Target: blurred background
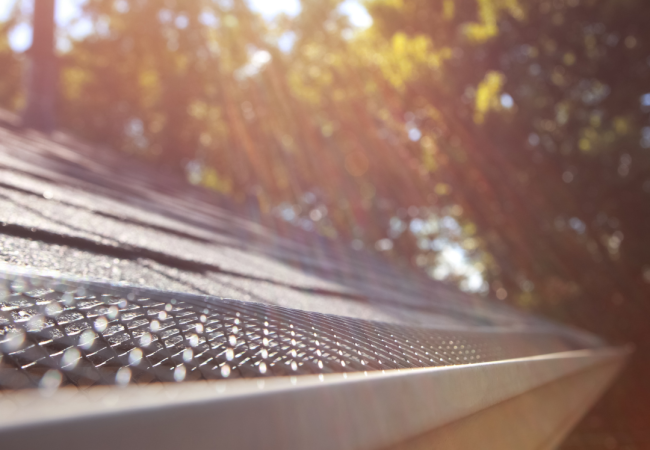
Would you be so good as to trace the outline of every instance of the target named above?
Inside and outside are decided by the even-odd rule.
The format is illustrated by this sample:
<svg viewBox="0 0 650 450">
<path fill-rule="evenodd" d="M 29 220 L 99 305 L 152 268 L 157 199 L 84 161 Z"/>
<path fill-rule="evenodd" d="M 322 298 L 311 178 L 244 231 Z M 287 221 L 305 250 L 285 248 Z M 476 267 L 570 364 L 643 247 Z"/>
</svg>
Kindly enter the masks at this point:
<svg viewBox="0 0 650 450">
<path fill-rule="evenodd" d="M 188 182 L 241 203 L 253 202 L 260 221 L 286 230 L 296 226 L 357 250 L 369 250 L 459 287 L 600 334 L 615 344 L 634 343 L 637 351 L 625 374 L 564 444 L 565 449 L 650 449 L 650 177 L 650 3 L 646 0 L 364 0 L 1 0 L 0 5 L 0 108 L 22 114 L 27 125 L 46 131 L 65 130 L 103 148 L 116 149 L 160 167 L 161 173 L 181 173 Z M 38 40 L 38 31 L 56 25 L 55 41 Z"/>
</svg>

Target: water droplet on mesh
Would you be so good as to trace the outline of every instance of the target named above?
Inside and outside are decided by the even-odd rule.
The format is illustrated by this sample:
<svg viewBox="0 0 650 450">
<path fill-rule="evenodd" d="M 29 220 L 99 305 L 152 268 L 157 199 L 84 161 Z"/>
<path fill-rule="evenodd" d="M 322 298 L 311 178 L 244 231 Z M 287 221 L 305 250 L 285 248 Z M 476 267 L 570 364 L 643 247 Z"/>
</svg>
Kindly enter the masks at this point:
<svg viewBox="0 0 650 450">
<path fill-rule="evenodd" d="M 62 308 L 60 304 L 57 302 L 52 302 L 45 307 L 45 314 L 51 317 L 55 316 L 56 315 L 61 312 Z"/>
<path fill-rule="evenodd" d="M 169 312 L 170 311 L 171 311 L 173 307 L 172 306 L 171 304 L 166 304 L 165 306 L 165 310 Z"/>
<path fill-rule="evenodd" d="M 153 320 L 150 325 L 150 329 L 152 332 L 156 332 L 159 331 L 160 327 L 160 323 L 156 320 Z"/>
<path fill-rule="evenodd" d="M 53 370 L 51 369 L 46 372 L 41 379 L 39 383 L 39 389 L 43 395 L 48 396 L 55 392 L 60 386 L 62 381 L 62 377 L 61 373 L 57 370 Z"/>
<path fill-rule="evenodd" d="M 237 341 L 236 336 L 232 335 L 230 336 L 229 337 L 229 343 L 231 346 L 235 346 L 237 343 Z"/>
<path fill-rule="evenodd" d="M 76 365 L 81 356 L 80 352 L 75 348 L 68 348 L 63 354 L 61 361 L 61 367 L 67 370 L 73 369 Z"/>
<path fill-rule="evenodd" d="M 292 349 L 291 352 L 292 357 L 295 357 L 293 358 L 297 357 L 297 351 L 294 349 Z"/>
<path fill-rule="evenodd" d="M 33 316 L 29 319 L 27 325 L 27 331 L 41 331 L 45 327 L 46 321 L 43 315 L 38 314 Z M 18 313 L 22 316 L 28 316 L 29 313 L 21 311 Z"/>
<path fill-rule="evenodd" d="M 105 330 L 108 324 L 108 322 L 106 318 L 102 316 L 101 316 L 94 320 L 94 326 L 95 330 L 101 333 Z"/>
<path fill-rule="evenodd" d="M 79 341 L 79 345 L 81 348 L 86 350 L 91 348 L 96 338 L 95 334 L 92 330 L 88 329 L 84 331 L 80 334 Z"/>
<path fill-rule="evenodd" d="M 186 376 L 186 370 L 185 366 L 181 365 L 180 365 L 175 368 L 174 373 L 174 379 L 176 382 L 180 382 L 184 380 Z"/>
<path fill-rule="evenodd" d="M 297 362 L 293 361 L 291 363 L 291 369 L 294 371 L 296 371 L 298 368 Z"/>
<path fill-rule="evenodd" d="M 230 348 L 228 348 L 225 353 L 226 357 L 226 358 L 228 361 L 232 361 L 234 358 L 234 350 Z"/>
<path fill-rule="evenodd" d="M 200 321 L 203 323 L 205 323 L 207 321 L 207 317 L 205 315 L 201 315 L 200 317 Z"/>
<path fill-rule="evenodd" d="M 122 298 L 122 299 L 119 300 L 118 305 L 119 308 L 122 309 L 126 308 L 128 304 L 127 300 Z"/>
<path fill-rule="evenodd" d="M 234 324 L 239 325 L 240 323 L 240 319 L 236 318 L 234 320 Z"/>
<path fill-rule="evenodd" d="M 267 371 L 267 366 L 265 362 L 261 362 L 259 365 L 259 370 L 261 374 L 265 374 Z"/>
<path fill-rule="evenodd" d="M 232 329 L 232 333 L 234 334 L 238 333 L 239 329 L 237 326 L 233 326 Z"/>
<path fill-rule="evenodd" d="M 319 368 L 322 369 L 323 369 L 323 362 L 319 360 L 318 363 L 317 362 Z"/>
<path fill-rule="evenodd" d="M 25 291 L 27 287 L 27 283 L 21 278 L 17 278 L 16 280 L 12 281 L 10 286 L 12 291 L 16 293 L 21 293 Z"/>
<path fill-rule="evenodd" d="M 160 311 L 158 315 L 158 319 L 162 321 L 166 319 L 167 317 L 167 313 L 164 311 Z M 169 306 L 171 305 L 166 305 Z"/>
<path fill-rule="evenodd" d="M 195 347 L 199 345 L 199 337 L 195 334 L 194 334 L 190 336 L 189 341 L 190 346 Z"/>
<path fill-rule="evenodd" d="M 107 314 L 108 318 L 112 320 L 117 318 L 119 314 L 119 309 L 115 306 L 111 306 L 109 309 Z"/>
<path fill-rule="evenodd" d="M 345 361 L 341 361 L 341 364 L 344 368 L 346 365 Z"/>
<path fill-rule="evenodd" d="M 319 374 L 318 377 L 319 381 L 322 382 L 324 381 L 324 377 L 323 374 Z"/>
<path fill-rule="evenodd" d="M 195 327 L 196 332 L 200 334 L 204 332 L 204 328 L 203 324 L 199 323 L 197 323 Z"/>
<path fill-rule="evenodd" d="M 269 339 L 265 337 L 265 338 L 262 339 L 262 344 L 266 347 L 270 346 L 269 345 Z"/>
<path fill-rule="evenodd" d="M 296 346 L 296 341 L 295 339 L 291 339 L 291 346 Z"/>
<path fill-rule="evenodd" d="M 262 349 L 261 352 L 261 357 L 264 359 L 268 358 L 268 350 L 266 349 Z"/>
<path fill-rule="evenodd" d="M 140 336 L 140 346 L 142 347 L 146 347 L 150 345 L 152 341 L 152 337 L 151 334 L 147 333 L 145 333 Z"/>
<path fill-rule="evenodd" d="M 25 340 L 25 334 L 23 330 L 16 330 L 8 333 L 7 338 L 2 346 L 5 351 L 11 352 L 17 350 L 22 347 Z"/>
<path fill-rule="evenodd" d="M 228 364 L 224 364 L 221 368 L 221 373 L 222 377 L 226 378 L 230 376 L 231 370 L 230 366 Z"/>
<path fill-rule="evenodd" d="M 67 292 L 63 294 L 61 298 L 64 304 L 68 306 L 71 306 L 74 302 L 74 297 L 72 293 L 68 292 Z"/>
<path fill-rule="evenodd" d="M 193 356 L 193 350 L 189 348 L 186 348 L 183 352 L 183 353 L 182 357 L 185 362 L 188 362 L 192 360 Z"/>
<path fill-rule="evenodd" d="M 115 378 L 116 384 L 120 386 L 125 386 L 130 382 L 131 378 L 131 370 L 127 367 L 121 367 L 117 372 Z"/>
<path fill-rule="evenodd" d="M 131 365 L 135 365 L 139 364 L 142 359 L 143 355 L 143 353 L 141 349 L 137 348 L 134 349 L 133 348 L 129 354 L 129 364 Z"/>
<path fill-rule="evenodd" d="M 265 328 L 264 330 L 263 328 L 263 333 L 265 336 L 269 334 L 269 330 Z"/>
</svg>

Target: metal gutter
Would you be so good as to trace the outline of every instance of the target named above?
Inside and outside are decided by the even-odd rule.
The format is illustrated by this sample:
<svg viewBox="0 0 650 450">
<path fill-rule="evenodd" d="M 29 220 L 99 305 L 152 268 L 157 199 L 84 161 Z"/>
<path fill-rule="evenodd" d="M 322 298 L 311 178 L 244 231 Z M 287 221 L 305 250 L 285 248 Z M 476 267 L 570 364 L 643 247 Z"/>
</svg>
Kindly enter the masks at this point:
<svg viewBox="0 0 650 450">
<path fill-rule="evenodd" d="M 352 373 L 242 380 L 207 381 L 141 386 L 60 389 L 49 396 L 35 390 L 4 393 L 0 398 L 0 441 L 9 448 L 64 448 L 69 450 L 91 447 L 98 450 L 119 448 L 194 449 L 232 448 L 253 449 L 373 449 L 394 445 L 563 378 L 585 374 L 597 367 L 608 367 L 607 375 L 596 381 L 597 387 L 583 403 L 585 409 L 617 372 L 630 352 L 629 348 L 603 348 L 457 366 Z"/>
</svg>

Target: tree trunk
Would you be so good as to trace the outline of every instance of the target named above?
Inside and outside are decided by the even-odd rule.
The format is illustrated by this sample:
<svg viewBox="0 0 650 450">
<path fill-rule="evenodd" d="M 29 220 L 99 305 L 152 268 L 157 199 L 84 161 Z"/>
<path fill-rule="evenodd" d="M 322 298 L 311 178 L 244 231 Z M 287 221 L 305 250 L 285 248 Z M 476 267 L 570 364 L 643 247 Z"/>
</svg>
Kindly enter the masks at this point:
<svg viewBox="0 0 650 450">
<path fill-rule="evenodd" d="M 23 114 L 23 125 L 45 132 L 51 132 L 55 126 L 55 115 L 54 108 L 57 80 L 57 64 L 55 54 L 55 21 L 54 16 L 55 0 L 35 0 L 34 4 L 33 23 L 33 40 L 31 48 L 28 50 L 29 64 L 27 76 L 27 105 Z"/>
</svg>

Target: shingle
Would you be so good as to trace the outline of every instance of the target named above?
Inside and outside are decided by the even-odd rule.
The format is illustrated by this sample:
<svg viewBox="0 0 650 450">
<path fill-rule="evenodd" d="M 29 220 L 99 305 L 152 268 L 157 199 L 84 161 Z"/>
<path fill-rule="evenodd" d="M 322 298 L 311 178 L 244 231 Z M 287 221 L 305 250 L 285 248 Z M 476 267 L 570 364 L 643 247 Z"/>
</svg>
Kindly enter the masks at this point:
<svg viewBox="0 0 650 450">
<path fill-rule="evenodd" d="M 462 293 L 409 268 L 398 267 L 377 255 L 352 250 L 345 243 L 331 240 L 297 229 L 290 229 L 290 237 L 257 222 L 265 219 L 251 202 L 238 204 L 187 184 L 175 174 L 159 175 L 158 171 L 124 155 L 86 145 L 60 133 L 48 138 L 35 132 L 23 132 L 0 127 L 0 220 L 5 226 L 0 232 L 0 256 L 6 263 L 61 271 L 72 275 L 132 283 L 160 289 L 219 296 L 360 318 L 433 326 L 500 326 L 518 328 L 547 326 L 543 322 L 477 296 Z"/>
</svg>

